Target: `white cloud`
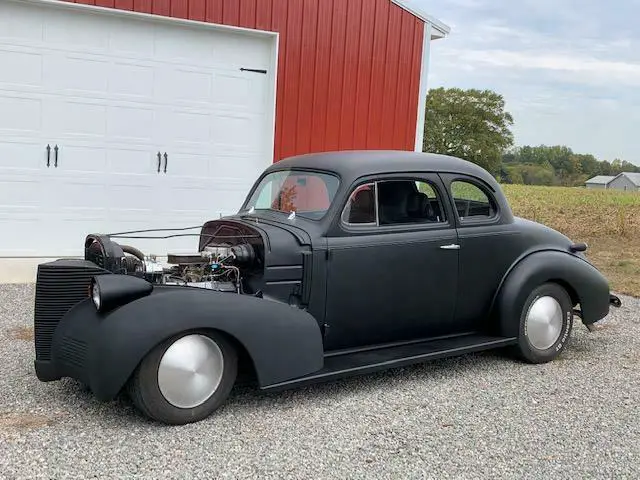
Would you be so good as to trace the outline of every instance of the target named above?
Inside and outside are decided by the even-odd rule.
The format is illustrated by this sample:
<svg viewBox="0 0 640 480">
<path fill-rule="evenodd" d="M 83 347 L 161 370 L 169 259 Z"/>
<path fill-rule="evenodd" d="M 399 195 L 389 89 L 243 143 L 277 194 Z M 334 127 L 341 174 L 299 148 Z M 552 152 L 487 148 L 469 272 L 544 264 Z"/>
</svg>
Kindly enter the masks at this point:
<svg viewBox="0 0 640 480">
<path fill-rule="evenodd" d="M 449 5 L 469 9 L 474 9 L 481 8 L 484 4 L 483 0 L 449 0 Z"/>
<path fill-rule="evenodd" d="M 502 94 L 515 119 L 514 132 L 517 144 L 565 144 L 577 151 L 593 154 L 600 158 L 621 158 L 640 164 L 640 148 L 635 130 L 640 120 L 640 34 L 635 24 L 640 12 L 640 0 L 618 0 L 614 8 L 599 0 L 412 0 L 429 13 L 453 26 L 450 36 L 432 43 L 429 87 L 488 88 Z"/>
<path fill-rule="evenodd" d="M 497 50 L 466 50 L 447 53 L 454 56 L 461 65 L 466 63 L 486 65 L 502 68 L 525 70 L 546 70 L 573 74 L 572 81 L 576 83 L 586 83 L 591 84 L 600 82 L 609 85 L 613 82 L 633 86 L 640 86 L 640 64 L 622 61 L 606 60 L 590 57 L 582 57 L 544 52 Z"/>
</svg>

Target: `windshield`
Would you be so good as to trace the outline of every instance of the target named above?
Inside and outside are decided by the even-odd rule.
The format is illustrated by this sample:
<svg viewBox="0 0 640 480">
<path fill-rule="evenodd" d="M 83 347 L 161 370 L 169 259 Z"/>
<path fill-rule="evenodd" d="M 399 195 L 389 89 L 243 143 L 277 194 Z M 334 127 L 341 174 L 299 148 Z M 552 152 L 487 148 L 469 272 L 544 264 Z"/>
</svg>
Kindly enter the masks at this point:
<svg viewBox="0 0 640 480">
<path fill-rule="evenodd" d="M 339 181 L 337 177 L 331 174 L 307 171 L 290 170 L 269 173 L 261 181 L 246 204 L 246 209 L 265 210 L 271 210 L 289 213 L 293 212 L 297 215 L 313 219 L 319 219 L 323 217 L 330 206 L 338 189 Z"/>
</svg>

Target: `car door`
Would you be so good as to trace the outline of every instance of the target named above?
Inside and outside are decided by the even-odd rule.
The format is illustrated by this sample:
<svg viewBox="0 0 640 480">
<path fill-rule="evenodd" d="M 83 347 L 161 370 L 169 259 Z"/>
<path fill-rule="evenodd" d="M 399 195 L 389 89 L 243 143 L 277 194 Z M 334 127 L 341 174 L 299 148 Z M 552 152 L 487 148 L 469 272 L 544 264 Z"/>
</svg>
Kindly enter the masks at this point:
<svg viewBox="0 0 640 480">
<path fill-rule="evenodd" d="M 390 176 L 363 180 L 354 185 L 341 213 L 329 233 L 327 241 L 327 280 L 325 348 L 331 350 L 418 339 L 455 333 L 456 329 L 453 323 L 457 285 L 458 256 L 457 235 L 451 205 L 446 199 L 440 178 L 436 174 L 411 177 Z"/>
<path fill-rule="evenodd" d="M 501 204 L 490 187 L 480 179 L 471 176 L 459 174 L 440 174 L 444 184 L 454 204 L 456 226 L 458 233 L 459 255 L 459 272 L 457 305 L 455 321 L 459 328 L 474 331 L 486 329 L 491 319 L 487 315 L 494 297 L 504 276 L 513 263 L 522 252 L 522 244 L 521 233 L 514 223 L 507 221 L 503 215 Z"/>
</svg>

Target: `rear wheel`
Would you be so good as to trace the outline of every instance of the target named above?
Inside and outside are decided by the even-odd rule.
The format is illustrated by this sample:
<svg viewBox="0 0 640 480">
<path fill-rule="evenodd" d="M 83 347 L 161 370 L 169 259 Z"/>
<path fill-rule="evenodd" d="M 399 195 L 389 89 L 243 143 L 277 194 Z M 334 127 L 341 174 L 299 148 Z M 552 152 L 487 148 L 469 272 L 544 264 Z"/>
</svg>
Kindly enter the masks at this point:
<svg viewBox="0 0 640 480">
<path fill-rule="evenodd" d="M 560 355 L 567 345 L 573 325 L 573 307 L 571 299 L 566 290 L 556 283 L 546 283 L 533 290 L 527 298 L 521 311 L 518 341 L 516 348 L 516 354 L 525 361 L 532 363 L 543 363 L 551 361 Z"/>
<path fill-rule="evenodd" d="M 234 384 L 237 373 L 237 354 L 231 343 L 223 336 L 216 332 L 182 334 L 169 339 L 155 347 L 142 361 L 129 383 L 129 394 L 137 408 L 149 417 L 167 424 L 185 424 L 199 421 L 209 416 L 226 400 Z"/>
</svg>

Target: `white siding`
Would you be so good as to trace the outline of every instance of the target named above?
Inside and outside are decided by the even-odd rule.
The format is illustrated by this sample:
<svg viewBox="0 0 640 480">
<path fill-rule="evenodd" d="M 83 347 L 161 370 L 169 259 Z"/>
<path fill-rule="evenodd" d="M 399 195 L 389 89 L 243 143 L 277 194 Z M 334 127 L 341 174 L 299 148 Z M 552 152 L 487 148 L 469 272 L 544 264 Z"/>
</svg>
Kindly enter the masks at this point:
<svg viewBox="0 0 640 480">
<path fill-rule="evenodd" d="M 106 14 L 78 6 L 0 1 L 0 233 L 0 257 L 42 257 L 81 256 L 86 233 L 195 226 L 218 216 L 235 213 L 258 174 L 272 163 L 276 56 L 276 35 L 166 21 L 130 14 Z M 138 248 L 183 251 L 197 249 L 196 237 L 178 237 L 161 243 L 137 241 Z M 244 71 L 241 67 L 266 70 L 268 75 Z"/>
<path fill-rule="evenodd" d="M 613 180 L 609 185 L 609 189 L 614 189 L 632 191 L 638 191 L 638 187 L 629 179 L 625 175 L 620 175 Z"/>
</svg>

